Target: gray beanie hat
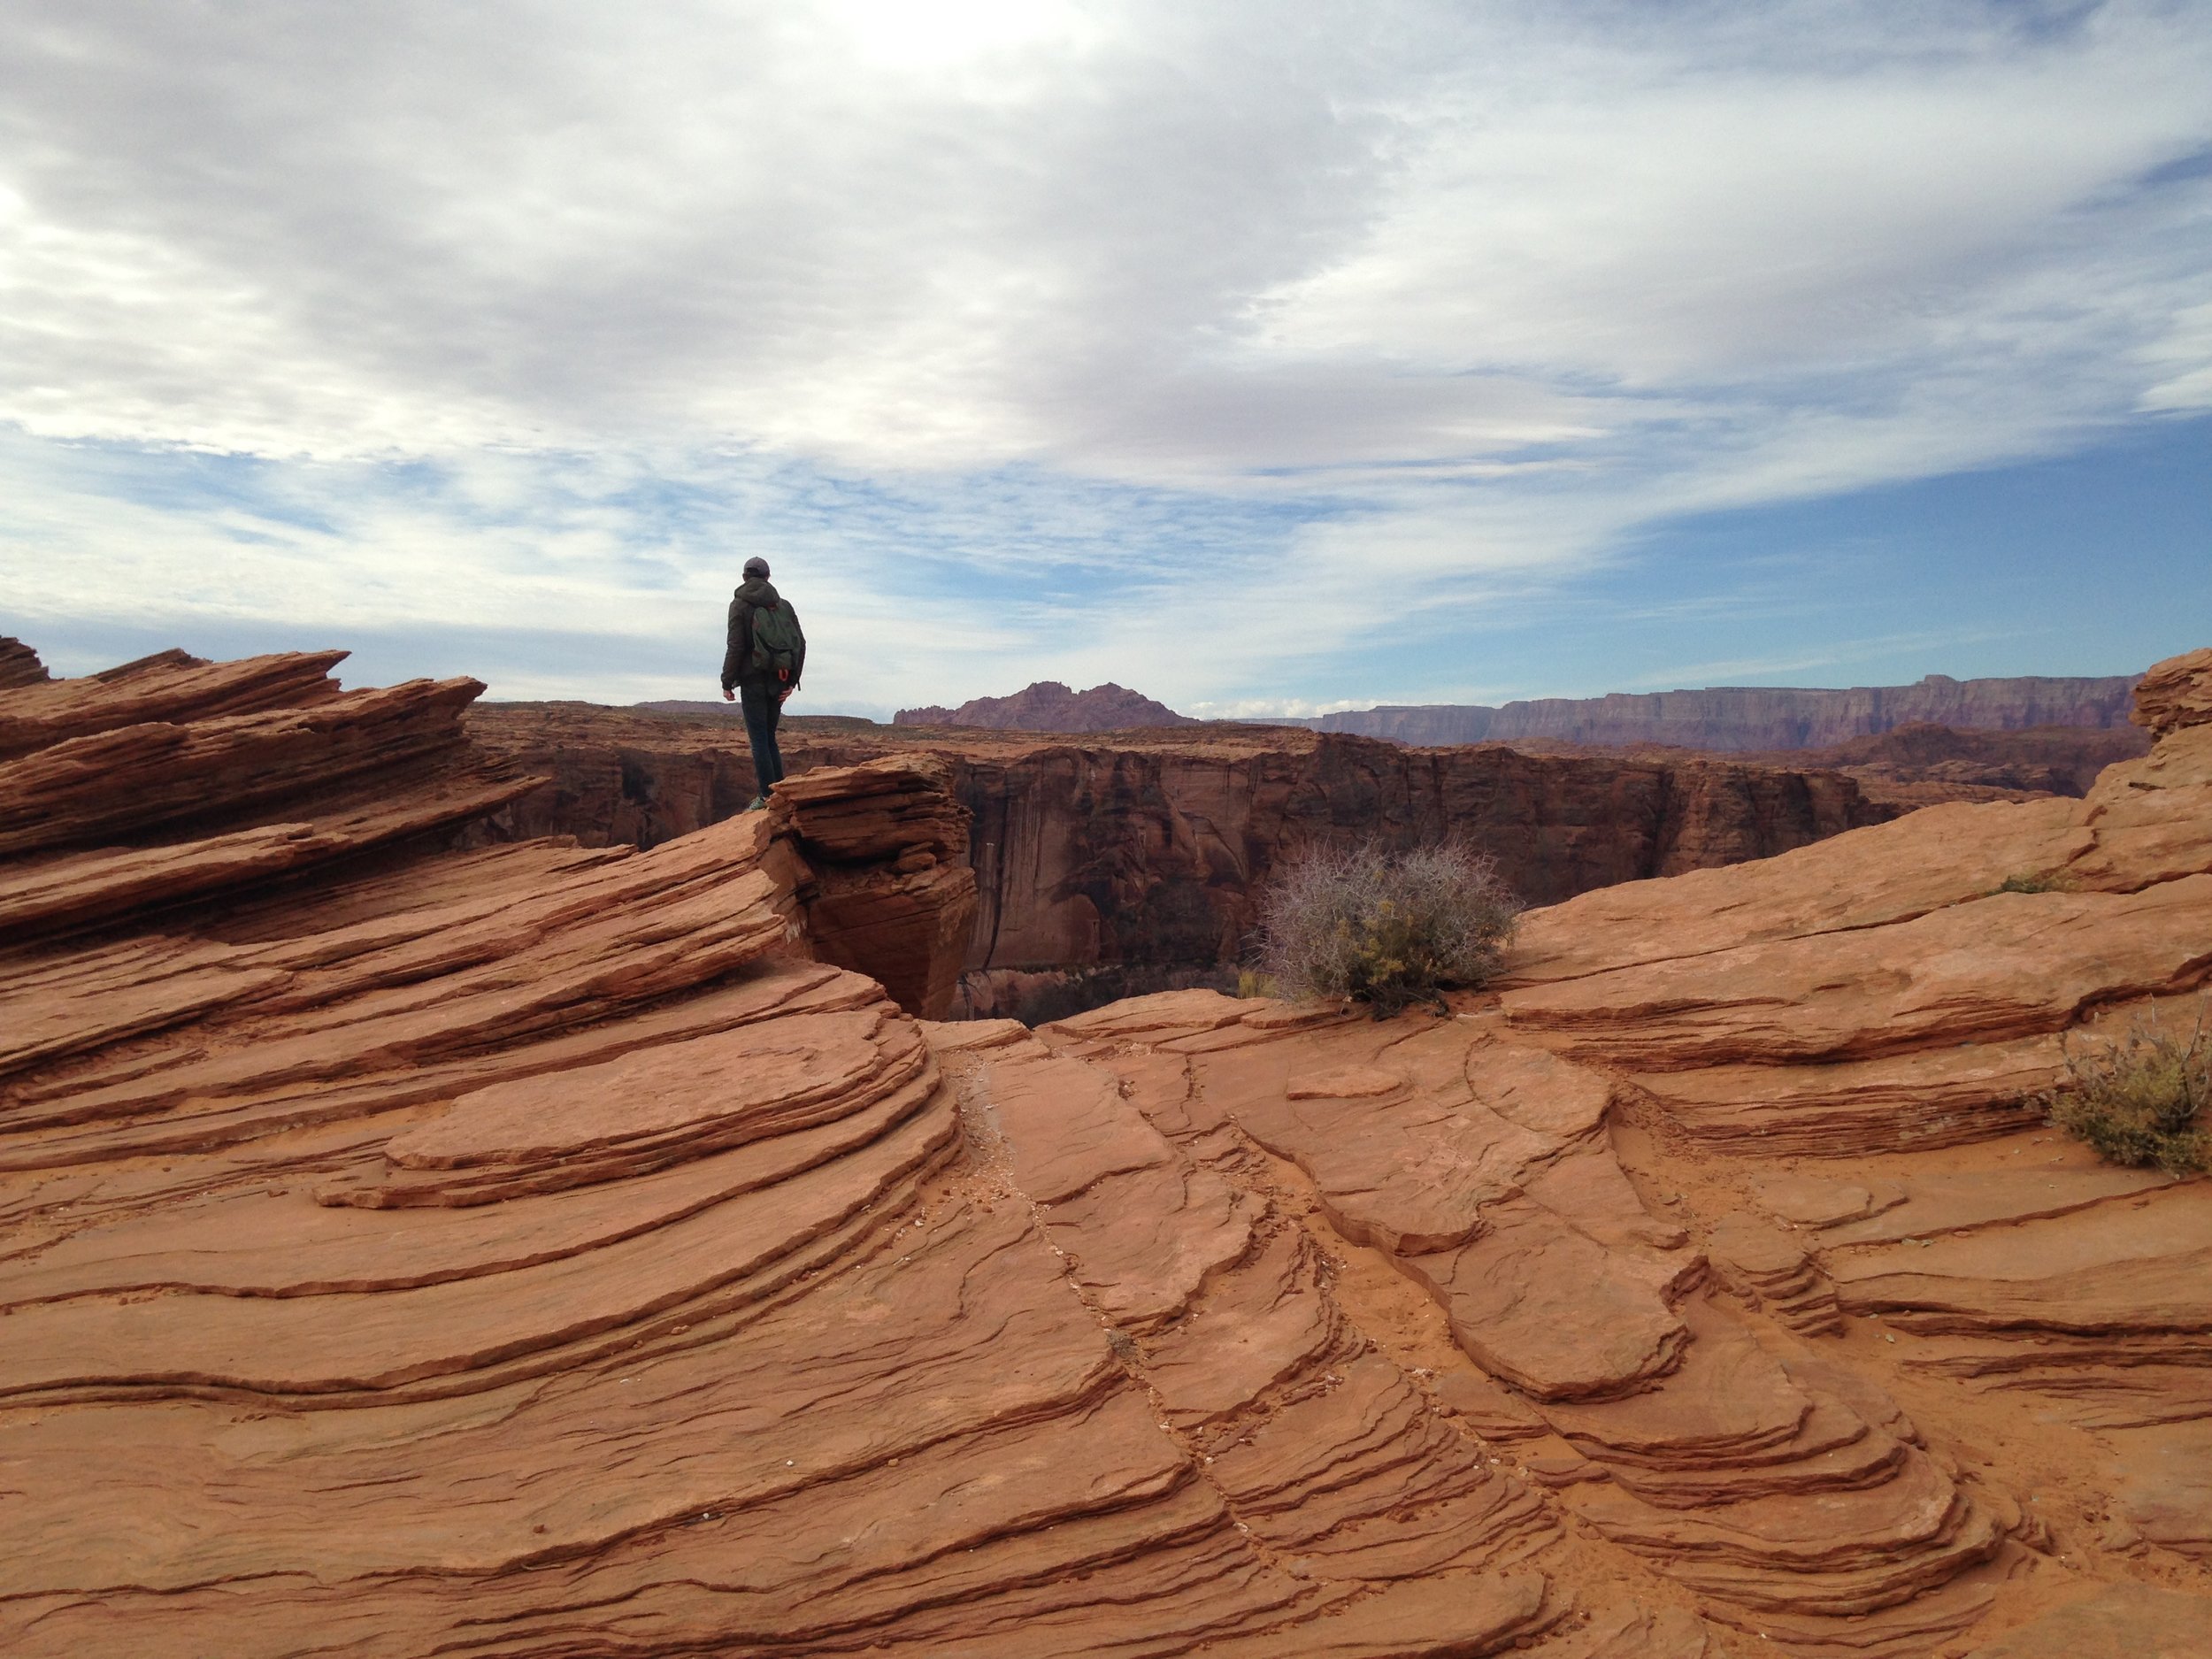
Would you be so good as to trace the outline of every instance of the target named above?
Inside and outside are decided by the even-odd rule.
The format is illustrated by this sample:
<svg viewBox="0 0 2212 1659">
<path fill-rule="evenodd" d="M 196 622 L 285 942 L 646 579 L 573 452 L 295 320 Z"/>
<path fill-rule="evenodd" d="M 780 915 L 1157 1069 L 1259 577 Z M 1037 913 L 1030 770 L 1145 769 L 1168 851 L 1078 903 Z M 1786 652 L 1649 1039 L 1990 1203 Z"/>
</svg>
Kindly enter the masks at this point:
<svg viewBox="0 0 2212 1659">
<path fill-rule="evenodd" d="M 771 573 L 769 565 L 765 560 L 757 556 L 747 559 L 742 568 L 742 574 L 746 579 L 757 578 L 767 579 Z"/>
</svg>

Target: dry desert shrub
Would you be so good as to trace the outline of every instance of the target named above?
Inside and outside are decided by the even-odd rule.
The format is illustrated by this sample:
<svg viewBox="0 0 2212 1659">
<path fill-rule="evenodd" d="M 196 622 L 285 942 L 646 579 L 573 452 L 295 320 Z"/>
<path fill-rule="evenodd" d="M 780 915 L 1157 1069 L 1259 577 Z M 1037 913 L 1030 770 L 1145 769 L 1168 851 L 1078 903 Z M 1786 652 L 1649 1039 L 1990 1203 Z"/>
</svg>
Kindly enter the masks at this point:
<svg viewBox="0 0 2212 1659">
<path fill-rule="evenodd" d="M 2200 1003 L 2194 1026 L 2185 1041 L 2177 1033 L 2160 1029 L 2155 1010 L 2133 1018 L 2121 1038 L 2095 1040 L 2067 1052 L 2067 1079 L 2043 1098 L 2051 1122 L 2091 1146 L 2109 1162 L 2129 1166 L 2155 1165 L 2177 1176 L 2212 1168 L 2212 1117 L 2205 1110 L 2212 1096 L 2212 1033 L 2206 1031 L 2204 1003 Z"/>
<path fill-rule="evenodd" d="M 2016 873 L 2008 877 L 1992 894 L 2023 894 L 2070 893 L 2080 890 L 2078 879 L 2066 872 L 2055 870 Z"/>
<path fill-rule="evenodd" d="M 1369 1002 L 1379 1018 L 1421 1001 L 1440 1004 L 1443 988 L 1479 986 L 1496 971 L 1523 906 L 1498 879 L 1493 859 L 1460 842 L 1394 852 L 1371 841 L 1350 849 L 1310 850 L 1279 868 L 1259 902 L 1258 984 L 1267 982 L 1282 996 L 1349 997 Z"/>
</svg>

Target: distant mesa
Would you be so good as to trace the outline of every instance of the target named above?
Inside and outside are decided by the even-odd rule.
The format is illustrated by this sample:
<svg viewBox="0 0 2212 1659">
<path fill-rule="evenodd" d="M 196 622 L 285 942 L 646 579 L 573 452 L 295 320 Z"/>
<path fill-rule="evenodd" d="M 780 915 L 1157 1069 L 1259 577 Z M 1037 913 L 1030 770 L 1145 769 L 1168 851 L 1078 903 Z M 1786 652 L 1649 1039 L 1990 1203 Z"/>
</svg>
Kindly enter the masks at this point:
<svg viewBox="0 0 2212 1659">
<path fill-rule="evenodd" d="M 1300 722 L 1319 730 L 1375 736 L 1420 747 L 1540 740 L 1604 746 L 1666 745 L 1709 750 L 1765 751 L 1830 747 L 1918 722 L 1957 728 L 2014 731 L 2043 726 L 2124 728 L 2139 675 L 2092 678 L 2026 677 L 1959 680 L 1932 674 L 1912 686 L 1848 688 L 1728 687 L 1510 702 L 1504 705 L 1391 705 L 1332 714 Z"/>
<path fill-rule="evenodd" d="M 1110 681 L 1079 693 L 1058 681 L 1035 682 L 1010 696 L 976 698 L 955 709 L 933 706 L 898 710 L 894 725 L 1073 733 L 1096 733 L 1202 724 L 1139 693 Z"/>
</svg>

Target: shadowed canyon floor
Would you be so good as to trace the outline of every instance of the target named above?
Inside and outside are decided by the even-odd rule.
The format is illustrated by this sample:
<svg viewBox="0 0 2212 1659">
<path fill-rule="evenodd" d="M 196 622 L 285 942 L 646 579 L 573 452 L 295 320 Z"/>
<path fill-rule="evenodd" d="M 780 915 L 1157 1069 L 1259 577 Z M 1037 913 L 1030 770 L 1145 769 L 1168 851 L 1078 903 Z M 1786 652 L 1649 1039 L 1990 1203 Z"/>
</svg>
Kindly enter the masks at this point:
<svg viewBox="0 0 2212 1659">
<path fill-rule="evenodd" d="M 1938 807 L 1756 863 L 1606 888 L 1533 914 L 1498 989 L 1396 1021 L 1193 991 L 1122 1002 L 1046 1027 L 940 1020 L 978 896 L 948 768 L 920 755 L 809 772 L 775 804 L 641 852 L 542 840 L 466 849 L 456 827 L 532 783 L 469 746 L 456 718 L 471 682 L 339 694 L 322 659 L 152 660 L 106 677 L 0 688 L 0 1650 L 13 1655 L 1060 1655 L 1434 1659 L 1519 1650 L 1558 1659 L 2200 1654 L 2212 1616 L 2212 1184 L 2101 1166 L 2022 1103 L 2057 1077 L 2067 1033 L 2194 1007 L 2212 971 L 2212 651 L 2154 669 L 2138 701 L 2159 742 L 2077 800 Z"/>
</svg>

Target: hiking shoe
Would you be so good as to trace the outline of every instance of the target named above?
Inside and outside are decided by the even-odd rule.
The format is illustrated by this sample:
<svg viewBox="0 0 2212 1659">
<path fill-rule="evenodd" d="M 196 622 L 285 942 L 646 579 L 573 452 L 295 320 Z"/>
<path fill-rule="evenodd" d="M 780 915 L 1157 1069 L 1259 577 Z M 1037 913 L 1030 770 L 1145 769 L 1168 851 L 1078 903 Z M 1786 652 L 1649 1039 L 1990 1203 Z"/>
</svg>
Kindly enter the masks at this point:
<svg viewBox="0 0 2212 1659">
<path fill-rule="evenodd" d="M 749 811 L 762 810 L 768 804 L 767 798 L 764 794 L 754 797 L 742 810 Z"/>
</svg>

